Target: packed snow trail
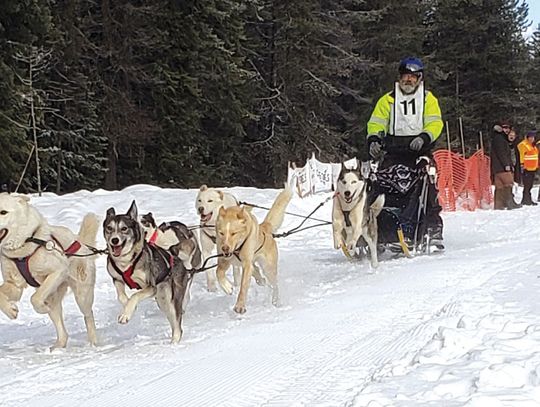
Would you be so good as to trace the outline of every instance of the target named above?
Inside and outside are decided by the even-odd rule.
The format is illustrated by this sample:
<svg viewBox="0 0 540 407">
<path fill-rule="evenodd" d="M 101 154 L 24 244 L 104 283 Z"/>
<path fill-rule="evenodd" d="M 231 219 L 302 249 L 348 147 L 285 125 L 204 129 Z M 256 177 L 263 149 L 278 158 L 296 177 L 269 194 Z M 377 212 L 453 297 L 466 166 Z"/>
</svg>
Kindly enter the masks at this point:
<svg viewBox="0 0 540 407">
<path fill-rule="evenodd" d="M 375 274 L 366 263 L 350 262 L 333 249 L 329 225 L 279 239 L 282 307 L 271 307 L 269 288 L 251 285 L 245 314 L 240 316 L 231 311 L 236 296 L 205 292 L 205 277 L 197 276 L 183 324 L 184 336 L 179 346 L 169 344 L 169 325 L 153 300 L 142 303 L 129 324 L 122 326 L 115 321 L 120 310 L 103 258 L 98 259 L 95 311 L 101 345 L 94 350 L 86 345 L 84 325 L 70 294 L 65 301 L 66 326 L 71 335 L 66 350 L 47 351 L 55 335 L 48 317 L 36 314 L 30 306 L 28 289 L 21 303 L 19 320 L 10 321 L 0 315 L 1 335 L 0 387 L 4 395 L 1 405 L 80 406 L 166 406 L 328 406 L 461 405 L 489 399 L 490 403 L 538 403 L 540 395 L 534 391 L 534 371 L 540 376 L 540 359 L 536 354 L 540 340 L 540 307 L 536 306 L 538 254 L 540 247 L 540 233 L 530 220 L 539 217 L 537 207 L 512 211 L 445 214 L 446 253 L 437 255 L 383 261 Z M 102 216 L 110 205 L 124 212 L 135 197 L 141 212 L 152 211 L 159 221 L 178 219 L 192 225 L 198 222 L 193 203 L 196 191 L 167 190 L 146 186 L 135 186 L 119 192 L 81 192 L 60 197 L 52 195 L 31 200 L 51 222 L 76 227 L 88 209 Z M 234 187 L 231 191 L 243 200 L 268 206 L 277 191 Z M 288 211 L 308 214 L 325 196 L 293 200 Z M 512 387 L 499 377 L 518 369 L 525 378 Z M 512 336 L 526 336 L 526 341 L 512 347 L 501 330 Z M 491 346 L 498 351 L 498 367 L 491 373 Z M 330 220 L 331 202 L 314 216 Z M 283 231 L 298 225 L 299 219 L 287 216 Z M 517 345 L 522 364 L 515 362 Z M 521 292 L 511 291 L 522 280 Z M 254 211 L 261 220 L 264 211 Z M 467 357 L 469 351 L 480 358 Z"/>
</svg>

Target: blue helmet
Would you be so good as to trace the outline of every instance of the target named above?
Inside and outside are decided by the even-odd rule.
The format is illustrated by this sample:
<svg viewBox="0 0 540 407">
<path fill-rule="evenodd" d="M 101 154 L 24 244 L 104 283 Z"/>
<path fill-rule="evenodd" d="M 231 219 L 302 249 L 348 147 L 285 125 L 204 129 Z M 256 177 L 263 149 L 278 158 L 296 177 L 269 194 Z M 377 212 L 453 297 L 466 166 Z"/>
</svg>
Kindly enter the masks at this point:
<svg viewBox="0 0 540 407">
<path fill-rule="evenodd" d="M 417 58 L 413 57 L 407 57 L 401 61 L 398 70 L 400 75 L 408 73 L 411 74 L 423 74 L 424 66 L 421 60 Z"/>
</svg>

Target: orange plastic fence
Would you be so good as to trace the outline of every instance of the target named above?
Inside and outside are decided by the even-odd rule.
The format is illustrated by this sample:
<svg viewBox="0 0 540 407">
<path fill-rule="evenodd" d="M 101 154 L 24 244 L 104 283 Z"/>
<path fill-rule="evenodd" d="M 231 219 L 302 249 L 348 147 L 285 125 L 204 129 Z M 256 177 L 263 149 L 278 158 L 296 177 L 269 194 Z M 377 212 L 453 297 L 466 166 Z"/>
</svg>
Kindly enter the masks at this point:
<svg viewBox="0 0 540 407">
<path fill-rule="evenodd" d="M 439 202 L 445 211 L 467 210 L 473 211 L 479 208 L 490 208 L 493 201 L 490 176 L 490 160 L 481 149 L 470 157 L 466 159 L 459 154 L 446 150 L 439 150 L 434 153 L 434 157 L 437 164 L 438 176 Z"/>
</svg>

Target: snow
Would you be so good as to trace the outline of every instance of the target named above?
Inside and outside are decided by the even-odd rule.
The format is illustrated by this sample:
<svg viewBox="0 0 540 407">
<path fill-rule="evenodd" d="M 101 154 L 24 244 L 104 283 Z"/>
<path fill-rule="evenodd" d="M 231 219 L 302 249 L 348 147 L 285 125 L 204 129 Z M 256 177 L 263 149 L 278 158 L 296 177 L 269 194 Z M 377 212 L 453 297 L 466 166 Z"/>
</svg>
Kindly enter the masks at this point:
<svg viewBox="0 0 540 407">
<path fill-rule="evenodd" d="M 169 344 L 169 325 L 153 300 L 143 302 L 127 326 L 116 323 L 120 309 L 103 257 L 97 259 L 98 273 L 94 308 L 100 343 L 95 349 L 87 345 L 83 320 L 70 293 L 65 300 L 65 319 L 70 338 L 66 349 L 49 351 L 56 334 L 47 316 L 35 314 L 28 300 L 33 290 L 28 289 L 21 300 L 19 318 L 13 322 L 0 314 L 0 405 L 5 406 L 245 406 L 536 406 L 540 404 L 540 283 L 540 229 L 537 225 L 540 207 L 528 207 L 513 211 L 489 211 L 444 213 L 446 253 L 429 256 L 383 260 L 376 272 L 365 262 L 351 262 L 333 248 L 330 226 L 311 229 L 279 240 L 281 307 L 272 307 L 269 288 L 251 284 L 246 314 L 239 316 L 232 311 L 235 297 L 205 291 L 205 275 L 197 275 L 183 323 L 184 337 L 178 346 Z M 124 213 L 135 198 L 141 213 L 152 211 L 158 221 L 179 220 L 191 226 L 198 222 L 194 204 L 196 190 L 163 189 L 138 184 L 120 191 L 82 191 L 60 197 L 49 193 L 31 200 L 52 224 L 62 224 L 76 231 L 85 212 L 91 211 L 103 216 L 110 206 Z M 244 201 L 269 206 L 278 191 L 234 187 L 228 190 Z M 291 212 L 307 214 L 327 197 L 323 194 L 302 200 L 296 197 L 288 207 Z M 316 213 L 316 218 L 330 219 L 330 202 Z M 282 231 L 297 226 L 299 219 L 287 215 Z M 256 209 L 254 213 L 261 219 L 265 211 Z M 100 231 L 98 248 L 105 247 Z"/>
</svg>

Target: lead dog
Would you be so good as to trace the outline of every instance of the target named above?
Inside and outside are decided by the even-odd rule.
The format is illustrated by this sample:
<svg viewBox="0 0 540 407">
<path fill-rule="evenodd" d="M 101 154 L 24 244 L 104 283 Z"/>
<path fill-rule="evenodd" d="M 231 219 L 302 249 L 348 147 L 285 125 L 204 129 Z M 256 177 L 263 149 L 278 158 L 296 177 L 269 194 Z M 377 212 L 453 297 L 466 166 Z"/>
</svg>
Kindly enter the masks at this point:
<svg viewBox="0 0 540 407">
<path fill-rule="evenodd" d="M 379 195 L 372 204 L 368 204 L 368 179 L 363 177 L 358 164 L 356 169 L 348 169 L 342 164 L 333 201 L 332 221 L 334 244 L 334 248 L 339 249 L 343 244 L 348 251 L 354 251 L 358 241 L 362 236 L 369 247 L 371 266 L 375 268 L 378 266 L 377 246 L 378 236 L 377 216 L 379 215 L 384 205 L 384 195 Z"/>
<path fill-rule="evenodd" d="M 223 290 L 229 295 L 233 293 L 233 288 L 225 273 L 231 264 L 242 265 L 242 275 L 240 289 L 234 311 L 240 313 L 246 313 L 246 298 L 252 274 L 259 281 L 264 280 L 257 268 L 253 266 L 255 260 L 261 267 L 265 277 L 272 289 L 272 304 L 278 305 L 279 297 L 277 271 L 278 261 L 278 250 L 273 234 L 282 224 L 286 208 L 292 196 L 292 191 L 288 185 L 280 192 L 264 220 L 260 225 L 254 215 L 242 206 L 237 206 L 226 208 L 220 207 L 216 225 L 218 254 L 222 255 L 218 260 L 218 266 L 216 272 L 217 278 Z"/>
<path fill-rule="evenodd" d="M 53 348 L 66 346 L 68 335 L 64 325 L 62 303 L 68 287 L 72 289 L 78 306 L 84 317 L 89 343 L 96 345 L 96 330 L 92 307 L 94 299 L 95 271 L 95 256 L 85 245 L 94 246 L 99 225 L 97 217 L 93 214 L 88 214 L 84 217 L 77 236 L 65 227 L 49 225 L 42 215 L 29 202 L 29 198 L 1 193 L 0 198 L 0 260 L 4 282 L 0 287 L 0 308 L 11 320 L 18 317 L 17 303 L 20 299 L 25 288 L 29 285 L 37 288 L 31 298 L 31 303 L 36 312 L 43 314 L 47 313 L 54 325 L 57 333 L 57 339 Z M 75 257 L 74 254 L 89 257 Z"/>
<path fill-rule="evenodd" d="M 206 185 L 201 185 L 195 201 L 196 210 L 200 216 L 200 229 L 199 236 L 203 258 L 204 261 L 210 256 L 216 246 L 216 235 L 215 226 L 220 208 L 227 208 L 237 206 L 238 202 L 236 198 L 232 195 L 214 188 L 210 188 Z M 209 270 L 206 272 L 207 278 L 207 287 L 208 291 L 216 291 L 216 275 L 214 270 Z M 233 266 L 233 271 L 235 287 L 239 284 L 240 276 L 240 268 L 237 266 Z"/>
<path fill-rule="evenodd" d="M 123 305 L 123 309 L 118 318 L 119 323 L 124 324 L 130 321 L 139 302 L 147 298 L 155 297 L 158 306 L 166 315 L 172 330 L 172 343 L 178 343 L 182 336 L 182 317 L 184 310 L 184 301 L 186 292 L 191 282 L 193 274 L 188 271 L 181 260 L 171 253 L 183 250 L 183 245 L 179 244 L 171 247 L 169 252 L 155 245 L 151 245 L 145 240 L 144 231 L 138 219 L 136 204 L 134 200 L 126 214 L 116 215 L 114 208 L 108 209 L 106 218 L 103 224 L 104 235 L 109 252 L 107 264 L 107 269 L 113 280 L 119 302 Z M 128 297 L 125 291 L 126 286 L 137 291 L 132 295 Z"/>
</svg>

